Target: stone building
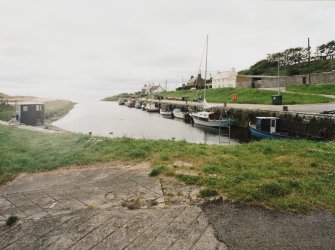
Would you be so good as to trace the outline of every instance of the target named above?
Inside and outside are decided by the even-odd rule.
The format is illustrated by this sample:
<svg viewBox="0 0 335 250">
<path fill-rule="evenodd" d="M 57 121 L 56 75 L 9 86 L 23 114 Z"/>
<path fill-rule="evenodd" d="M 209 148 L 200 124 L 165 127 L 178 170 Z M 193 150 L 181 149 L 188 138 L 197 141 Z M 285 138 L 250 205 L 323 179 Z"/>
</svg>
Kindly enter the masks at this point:
<svg viewBox="0 0 335 250">
<path fill-rule="evenodd" d="M 197 77 L 191 76 L 190 80 L 187 83 L 187 87 L 190 88 L 203 89 L 205 85 L 205 80 L 201 77 L 201 73 L 200 75 L 199 73 Z"/>
</svg>

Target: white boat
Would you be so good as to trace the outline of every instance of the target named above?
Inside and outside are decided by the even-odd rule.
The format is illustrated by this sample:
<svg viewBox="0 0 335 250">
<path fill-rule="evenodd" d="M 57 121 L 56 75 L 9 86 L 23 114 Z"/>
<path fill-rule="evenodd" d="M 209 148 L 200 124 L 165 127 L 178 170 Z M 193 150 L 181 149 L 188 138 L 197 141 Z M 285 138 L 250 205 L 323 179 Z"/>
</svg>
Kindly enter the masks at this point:
<svg viewBox="0 0 335 250">
<path fill-rule="evenodd" d="M 204 111 L 193 113 L 189 115 L 193 118 L 193 121 L 195 124 L 210 127 L 228 127 L 232 124 L 232 120 L 228 118 L 222 118 L 221 115 L 213 112 L 205 111 L 205 110 L 210 108 L 211 106 L 206 102 L 205 95 L 206 91 L 207 65 L 208 45 L 208 37 L 207 35 L 206 44 L 206 56 L 205 71 L 205 75 L 204 79 L 205 83 L 204 88 L 204 94 L 203 107 Z"/>
<path fill-rule="evenodd" d="M 188 112 L 184 112 L 180 109 L 174 109 L 173 112 L 173 116 L 176 118 L 180 119 L 184 119 L 185 118 L 185 114 Z"/>
<path fill-rule="evenodd" d="M 195 124 L 210 127 L 228 127 L 232 124 L 232 120 L 231 120 L 228 118 L 222 118 L 220 119 L 219 115 L 213 112 L 203 111 L 201 112 L 199 112 L 190 114 L 191 118 L 192 117 Z"/>
<path fill-rule="evenodd" d="M 146 107 L 146 111 L 149 112 L 158 112 L 161 110 L 157 107 L 156 107 L 154 103 L 147 103 Z"/>
<path fill-rule="evenodd" d="M 163 116 L 168 117 L 172 117 L 172 113 L 173 115 L 172 111 L 168 110 L 160 109 L 160 114 Z"/>
</svg>

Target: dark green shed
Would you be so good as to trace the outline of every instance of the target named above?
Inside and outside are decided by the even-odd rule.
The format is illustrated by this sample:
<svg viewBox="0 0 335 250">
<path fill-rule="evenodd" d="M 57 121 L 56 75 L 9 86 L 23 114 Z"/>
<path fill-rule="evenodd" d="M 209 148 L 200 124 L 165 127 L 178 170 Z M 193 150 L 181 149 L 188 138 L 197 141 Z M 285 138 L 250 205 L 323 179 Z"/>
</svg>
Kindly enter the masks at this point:
<svg viewBox="0 0 335 250">
<path fill-rule="evenodd" d="M 20 103 L 16 105 L 16 122 L 20 124 L 23 124 L 33 126 L 40 126 L 44 125 L 45 112 L 44 109 L 44 104 L 38 103 Z"/>
</svg>

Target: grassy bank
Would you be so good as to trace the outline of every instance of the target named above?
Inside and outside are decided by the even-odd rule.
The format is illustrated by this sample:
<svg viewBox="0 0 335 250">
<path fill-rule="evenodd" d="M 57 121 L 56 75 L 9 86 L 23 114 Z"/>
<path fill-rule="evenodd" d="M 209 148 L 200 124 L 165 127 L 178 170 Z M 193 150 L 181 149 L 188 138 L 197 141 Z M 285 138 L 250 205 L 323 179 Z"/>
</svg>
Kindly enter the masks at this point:
<svg viewBox="0 0 335 250">
<path fill-rule="evenodd" d="M 271 91 L 258 89 L 242 88 L 222 88 L 218 89 L 210 89 L 206 90 L 206 99 L 208 102 L 221 103 L 231 103 L 231 96 L 234 92 L 238 95 L 237 103 L 264 104 L 271 104 L 272 102 L 271 95 L 277 95 L 277 91 Z M 300 93 L 283 93 L 283 104 L 299 104 L 322 103 L 329 102 L 333 101 L 333 99 L 322 96 Z M 185 91 L 164 92 L 160 94 L 165 97 L 175 98 L 179 98 L 184 96 L 191 100 L 197 99 L 199 96 L 203 96 L 203 90 L 189 90 Z"/>
<path fill-rule="evenodd" d="M 0 105 L 0 120 L 4 121 L 8 121 L 15 117 L 15 107 L 11 105 L 1 104 Z"/>
<path fill-rule="evenodd" d="M 53 101 L 49 101 L 45 102 L 45 115 L 46 123 L 51 123 L 51 122 L 59 119 L 66 115 L 70 110 L 74 107 L 75 103 L 67 100 L 51 100 Z"/>
<path fill-rule="evenodd" d="M 320 208 L 335 211 L 335 142 L 319 143 L 307 141 L 263 141 L 229 147 L 189 144 L 185 142 L 142 140 L 138 140 L 126 138 L 113 139 L 103 138 L 89 138 L 88 136 L 68 133 L 62 134 L 44 134 L 0 125 L 0 183 L 4 183 L 22 172 L 34 172 L 54 169 L 61 166 L 108 161 L 127 161 L 136 162 L 147 161 L 156 170 L 157 174 L 169 174 L 188 184 L 194 184 L 209 188 L 222 194 L 230 199 L 274 208 L 282 210 L 301 211 L 306 211 Z M 193 164 L 187 171 L 196 175 L 180 174 L 177 169 L 170 166 L 177 160 L 187 161 Z"/>
<path fill-rule="evenodd" d="M 121 93 L 121 94 L 110 96 L 103 99 L 102 100 L 102 101 L 106 101 L 115 102 L 117 101 L 121 98 L 125 98 L 127 99 L 133 97 L 135 98 L 139 98 L 147 96 L 148 95 L 143 94 L 139 94 L 125 93 Z"/>
<path fill-rule="evenodd" d="M 328 84 L 322 84 L 304 85 L 300 85 L 290 86 L 286 87 L 287 91 L 298 92 L 302 93 L 319 94 L 331 95 L 335 95 L 335 83 L 330 83 Z"/>
</svg>

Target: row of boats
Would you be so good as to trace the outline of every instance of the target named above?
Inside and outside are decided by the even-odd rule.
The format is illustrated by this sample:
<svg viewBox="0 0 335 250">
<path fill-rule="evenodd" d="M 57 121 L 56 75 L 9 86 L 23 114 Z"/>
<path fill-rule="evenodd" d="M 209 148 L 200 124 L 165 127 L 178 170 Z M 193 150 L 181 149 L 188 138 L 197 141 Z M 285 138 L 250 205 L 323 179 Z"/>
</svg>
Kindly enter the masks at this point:
<svg viewBox="0 0 335 250">
<path fill-rule="evenodd" d="M 172 105 L 161 105 L 162 108 L 156 107 L 155 103 L 149 102 L 145 103 L 138 100 L 132 99 L 125 100 L 121 99 L 117 102 L 121 105 L 126 105 L 126 106 L 144 110 L 151 113 L 156 112 L 167 118 L 176 118 L 185 120 L 195 124 L 204 126 L 209 127 L 228 127 L 232 125 L 234 121 L 229 118 L 225 118 L 220 114 L 214 112 L 206 111 L 206 110 L 199 112 L 191 111 L 187 109 L 183 108 L 172 108 Z"/>
<path fill-rule="evenodd" d="M 222 112 L 221 114 L 214 112 L 206 111 L 205 106 L 208 105 L 204 100 L 204 109 L 203 111 L 198 112 L 190 110 L 184 107 L 180 108 L 172 108 L 172 105 L 162 104 L 161 108 L 157 107 L 155 103 L 149 101 L 147 102 L 140 101 L 133 98 L 127 99 L 120 98 L 118 102 L 119 105 L 124 105 L 131 108 L 135 108 L 152 113 L 160 113 L 163 117 L 170 118 L 175 118 L 184 120 L 184 121 L 207 127 L 218 127 L 225 128 L 232 126 L 235 120 L 225 117 L 224 118 Z M 249 123 L 249 128 L 251 136 L 256 138 L 263 139 L 284 139 L 293 138 L 288 134 L 277 131 L 278 118 L 274 117 L 256 117 L 256 123 Z"/>
</svg>

